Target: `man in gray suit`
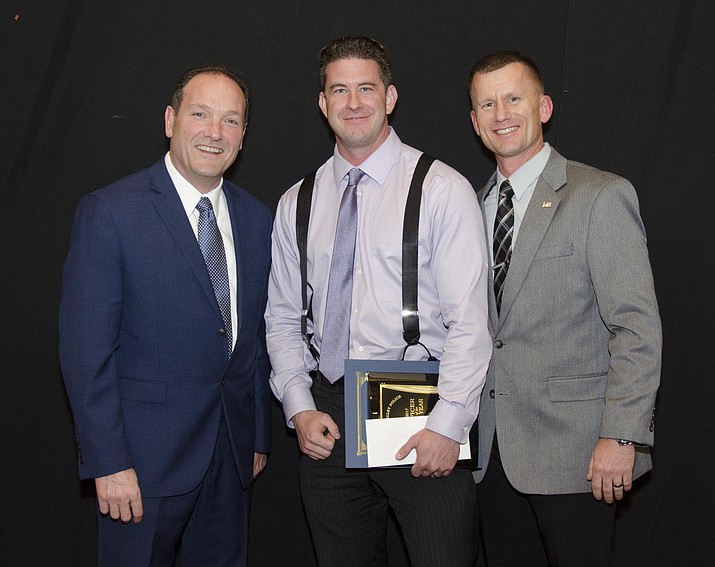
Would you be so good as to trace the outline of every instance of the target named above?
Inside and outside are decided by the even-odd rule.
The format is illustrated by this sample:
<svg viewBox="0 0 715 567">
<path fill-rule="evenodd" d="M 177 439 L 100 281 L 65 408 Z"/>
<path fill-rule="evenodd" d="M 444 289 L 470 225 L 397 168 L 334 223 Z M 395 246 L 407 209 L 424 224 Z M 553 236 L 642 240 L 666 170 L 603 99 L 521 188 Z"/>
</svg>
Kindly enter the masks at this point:
<svg viewBox="0 0 715 567">
<path fill-rule="evenodd" d="M 650 447 L 653 442 L 653 409 L 660 376 L 661 328 L 645 237 L 634 187 L 625 179 L 566 159 L 543 141 L 542 125 L 549 120 L 554 109 L 534 62 L 516 52 L 498 52 L 478 60 L 470 75 L 471 118 L 475 131 L 496 158 L 497 170 L 479 193 L 493 262 L 489 299 L 490 323 L 494 349 L 481 402 L 480 425 L 485 467 L 474 475 L 479 487 L 479 507 L 489 567 L 529 565 L 610 565 L 615 503 L 622 498 L 634 480 L 651 468 Z"/>
</svg>

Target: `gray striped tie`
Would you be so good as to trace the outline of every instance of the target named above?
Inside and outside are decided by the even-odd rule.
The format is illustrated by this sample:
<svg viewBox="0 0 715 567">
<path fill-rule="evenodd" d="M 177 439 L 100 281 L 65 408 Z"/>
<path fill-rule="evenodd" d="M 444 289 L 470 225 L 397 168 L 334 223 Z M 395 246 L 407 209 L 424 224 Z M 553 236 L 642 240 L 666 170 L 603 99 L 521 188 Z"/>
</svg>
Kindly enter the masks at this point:
<svg viewBox="0 0 715 567">
<path fill-rule="evenodd" d="M 494 225 L 493 248 L 494 291 L 496 300 L 497 312 L 500 312 L 501 301 L 506 277 L 512 253 L 514 222 L 514 214 L 512 198 L 514 191 L 507 179 L 500 185 L 498 206 Z"/>
</svg>

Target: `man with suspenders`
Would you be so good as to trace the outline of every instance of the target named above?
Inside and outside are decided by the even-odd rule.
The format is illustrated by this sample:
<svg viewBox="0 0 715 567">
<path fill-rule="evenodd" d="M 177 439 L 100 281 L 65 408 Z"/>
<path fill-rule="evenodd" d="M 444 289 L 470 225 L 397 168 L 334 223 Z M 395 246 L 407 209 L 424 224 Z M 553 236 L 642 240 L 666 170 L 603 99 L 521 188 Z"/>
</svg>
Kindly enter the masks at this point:
<svg viewBox="0 0 715 567">
<path fill-rule="evenodd" d="M 397 455 L 399 459 L 416 449 L 416 463 L 410 468 L 346 470 L 342 434 L 344 423 L 342 363 L 346 359 L 399 360 L 405 347 L 402 324 L 402 230 L 408 192 L 421 152 L 403 144 L 387 122 L 397 100 L 385 48 L 372 39 L 359 37 L 334 40 L 321 51 L 319 104 L 336 136 L 335 154 L 317 170 L 308 212 L 307 249 L 304 266 L 306 298 L 302 297 L 297 205 L 300 182 L 291 188 L 279 202 L 273 233 L 273 260 L 266 317 L 268 348 L 272 365 L 271 387 L 282 404 L 288 425 L 295 428 L 301 451 L 301 491 L 319 565 L 380 566 L 387 565 L 386 534 L 388 511 L 391 507 L 400 525 L 413 565 L 472 566 L 476 550 L 478 525 L 476 493 L 469 468 L 455 468 L 460 444 L 465 443 L 476 417 L 492 346 L 487 329 L 488 258 L 481 216 L 474 191 L 464 176 L 437 160 L 429 166 L 422 185 L 417 262 L 419 343 L 405 351 L 405 360 L 440 359 L 439 397 L 425 428 L 407 440 Z"/>
</svg>

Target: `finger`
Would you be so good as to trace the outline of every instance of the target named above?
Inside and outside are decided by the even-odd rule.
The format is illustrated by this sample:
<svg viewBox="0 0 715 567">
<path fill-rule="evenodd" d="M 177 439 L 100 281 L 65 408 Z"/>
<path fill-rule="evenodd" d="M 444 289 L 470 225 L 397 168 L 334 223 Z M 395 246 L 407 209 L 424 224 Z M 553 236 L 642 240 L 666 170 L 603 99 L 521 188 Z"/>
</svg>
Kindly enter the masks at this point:
<svg viewBox="0 0 715 567">
<path fill-rule="evenodd" d="M 331 452 L 316 446 L 310 447 L 303 447 L 303 452 L 309 457 L 314 460 L 325 460 L 330 454 Z"/>
<path fill-rule="evenodd" d="M 122 502 L 119 506 L 120 518 L 123 523 L 129 523 L 132 518 L 132 512 L 131 507 L 128 501 L 126 502 Z"/>
<path fill-rule="evenodd" d="M 411 438 L 401 447 L 400 447 L 394 457 L 398 460 L 402 460 L 408 456 L 410 452 L 414 449 L 414 445 Z"/>
<path fill-rule="evenodd" d="M 133 515 L 133 523 L 140 523 L 143 518 L 143 504 L 141 499 L 137 500 L 139 501 L 134 501 L 130 502 L 132 517 Z"/>
<path fill-rule="evenodd" d="M 611 504 L 614 500 L 614 493 L 612 483 L 604 483 L 603 490 L 603 498 L 606 503 Z"/>
<path fill-rule="evenodd" d="M 592 492 L 595 499 L 599 501 L 603 500 L 603 495 L 601 478 L 599 477 L 591 480 L 592 488 Z"/>
<path fill-rule="evenodd" d="M 625 490 L 625 486 L 623 481 L 617 482 L 614 479 L 613 484 L 613 495 L 616 500 L 620 500 L 623 498 Z"/>
<path fill-rule="evenodd" d="M 339 439 L 341 435 L 340 434 L 339 428 L 335 422 L 330 419 L 328 423 L 326 424 L 326 428 L 328 432 L 330 437 L 335 440 L 335 439 Z"/>
<path fill-rule="evenodd" d="M 109 504 L 106 500 L 98 500 L 99 509 L 100 513 L 105 515 L 108 514 L 110 509 Z"/>
<path fill-rule="evenodd" d="M 430 477 L 432 471 L 422 466 L 416 462 L 411 468 L 411 472 L 412 476 L 416 478 L 423 477 L 423 478 Z"/>
</svg>

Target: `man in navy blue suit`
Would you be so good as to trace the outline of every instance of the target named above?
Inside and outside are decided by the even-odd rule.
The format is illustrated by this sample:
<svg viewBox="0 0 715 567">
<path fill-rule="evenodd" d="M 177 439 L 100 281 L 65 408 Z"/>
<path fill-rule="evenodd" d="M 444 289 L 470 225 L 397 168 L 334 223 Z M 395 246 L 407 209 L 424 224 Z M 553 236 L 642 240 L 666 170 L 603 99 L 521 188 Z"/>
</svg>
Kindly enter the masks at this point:
<svg viewBox="0 0 715 567">
<path fill-rule="evenodd" d="M 248 92 L 242 80 L 226 68 L 213 66 L 190 70 L 180 80 L 165 114 L 165 128 L 171 150 L 153 166 L 84 197 L 77 208 L 71 243 L 64 270 L 60 317 L 60 354 L 62 370 L 75 421 L 80 477 L 95 479 L 98 503 L 100 565 L 172 565 L 180 543 L 182 565 L 245 565 L 250 485 L 265 466 L 270 442 L 270 395 L 263 320 L 270 263 L 271 214 L 266 206 L 222 176 L 241 150 L 248 117 Z M 214 269 L 202 253 L 200 224 L 207 218 L 211 218 L 214 248 L 219 250 L 226 294 L 215 291 Z"/>
</svg>

